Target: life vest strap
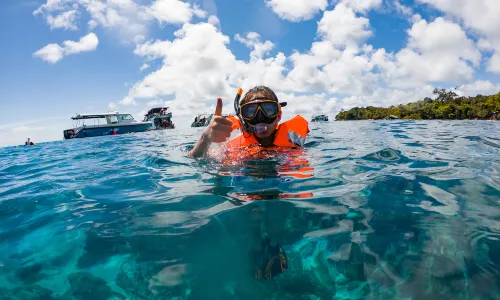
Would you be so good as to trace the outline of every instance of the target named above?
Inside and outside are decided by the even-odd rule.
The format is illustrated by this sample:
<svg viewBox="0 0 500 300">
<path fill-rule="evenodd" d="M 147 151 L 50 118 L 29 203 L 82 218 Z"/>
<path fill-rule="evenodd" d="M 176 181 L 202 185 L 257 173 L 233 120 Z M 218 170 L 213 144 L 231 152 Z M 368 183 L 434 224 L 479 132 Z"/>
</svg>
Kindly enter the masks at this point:
<svg viewBox="0 0 500 300">
<path fill-rule="evenodd" d="M 298 134 L 293 131 L 289 131 L 287 136 L 289 141 L 296 145 L 303 146 L 305 143 L 305 138 L 304 138 Z"/>
</svg>

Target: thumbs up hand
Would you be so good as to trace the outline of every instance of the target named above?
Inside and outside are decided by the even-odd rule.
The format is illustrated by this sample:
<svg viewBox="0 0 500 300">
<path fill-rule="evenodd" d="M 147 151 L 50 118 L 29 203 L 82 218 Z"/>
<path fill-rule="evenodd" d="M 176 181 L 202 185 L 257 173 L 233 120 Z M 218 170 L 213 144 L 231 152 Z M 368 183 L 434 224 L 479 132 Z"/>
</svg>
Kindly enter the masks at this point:
<svg viewBox="0 0 500 300">
<path fill-rule="evenodd" d="M 206 127 L 205 133 L 208 138 L 211 142 L 220 143 L 224 142 L 230 137 L 232 130 L 232 122 L 222 116 L 222 108 L 223 106 L 222 99 L 218 98 L 215 112 L 212 118 L 210 124 Z"/>
</svg>

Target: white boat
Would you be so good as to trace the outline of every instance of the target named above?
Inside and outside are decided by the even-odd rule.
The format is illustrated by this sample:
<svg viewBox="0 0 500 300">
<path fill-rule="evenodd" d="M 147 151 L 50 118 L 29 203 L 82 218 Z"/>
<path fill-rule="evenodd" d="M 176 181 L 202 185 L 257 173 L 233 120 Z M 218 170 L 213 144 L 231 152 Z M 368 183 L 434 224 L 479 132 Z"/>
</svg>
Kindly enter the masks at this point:
<svg viewBox="0 0 500 300">
<path fill-rule="evenodd" d="M 312 118 L 311 122 L 328 122 L 329 120 L 328 116 L 324 114 L 316 114 L 318 115 L 313 115 Z"/>
<path fill-rule="evenodd" d="M 171 119 L 172 117 L 172 112 L 168 111 L 169 107 L 157 107 L 150 109 L 145 115 L 144 122 L 151 122 L 152 124 L 152 129 L 154 130 L 173 129 L 176 127 L 175 126 Z"/>
<path fill-rule="evenodd" d="M 213 114 L 211 113 L 203 113 L 205 114 L 201 114 L 196 117 L 195 118 L 191 125 L 191 127 L 203 127 L 208 126 L 211 121 L 213 117 Z M 224 117 L 234 116 L 234 114 L 222 114 L 223 118 Z"/>
<path fill-rule="evenodd" d="M 211 113 L 203 113 L 205 114 L 201 114 L 196 117 L 195 118 L 191 125 L 191 127 L 203 127 L 207 126 L 210 122 L 213 116 L 213 114 Z"/>
<path fill-rule="evenodd" d="M 109 112 L 108 113 L 96 114 L 78 114 L 74 117 L 70 118 L 73 120 L 73 128 L 71 129 L 64 130 L 63 134 L 65 139 L 81 138 L 90 137 L 110 135 L 143 132 L 151 129 L 152 123 L 150 122 L 137 122 L 129 113 Z"/>
</svg>

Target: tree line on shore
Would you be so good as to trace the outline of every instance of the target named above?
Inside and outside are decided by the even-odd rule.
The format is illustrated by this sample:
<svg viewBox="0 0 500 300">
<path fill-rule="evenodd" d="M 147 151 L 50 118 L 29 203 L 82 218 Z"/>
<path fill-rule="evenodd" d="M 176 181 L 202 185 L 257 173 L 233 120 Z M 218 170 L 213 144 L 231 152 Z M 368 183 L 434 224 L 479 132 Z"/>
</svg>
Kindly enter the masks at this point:
<svg viewBox="0 0 500 300">
<path fill-rule="evenodd" d="M 336 117 L 336 120 L 372 120 L 386 119 L 392 116 L 403 119 L 426 120 L 434 119 L 453 120 L 500 120 L 500 93 L 488 96 L 478 95 L 474 97 L 467 97 L 459 96 L 452 90 L 448 91 L 444 89 L 435 89 L 433 93 L 437 96 L 435 100 L 428 98 L 420 101 L 409 103 L 405 105 L 391 106 L 387 108 L 369 106 L 367 107 L 356 107 L 346 111 L 342 110 Z"/>
</svg>

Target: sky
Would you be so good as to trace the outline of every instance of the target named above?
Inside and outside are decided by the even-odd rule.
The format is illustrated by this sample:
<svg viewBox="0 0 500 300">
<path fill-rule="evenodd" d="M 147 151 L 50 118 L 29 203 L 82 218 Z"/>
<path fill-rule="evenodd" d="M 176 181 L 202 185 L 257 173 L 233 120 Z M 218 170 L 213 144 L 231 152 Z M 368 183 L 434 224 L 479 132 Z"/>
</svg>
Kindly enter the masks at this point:
<svg viewBox="0 0 500 300">
<path fill-rule="evenodd" d="M 177 128 L 189 127 L 196 114 L 214 111 L 216 99 L 222 96 L 225 113 L 233 113 L 232 101 L 239 86 L 245 91 L 257 85 L 266 85 L 276 92 L 280 100 L 288 102 L 283 119 L 299 114 L 309 119 L 314 113 L 327 113 L 332 119 L 340 110 L 360 106 L 390 106 L 431 97 L 434 88 L 455 88 L 460 95 L 470 96 L 500 93 L 500 1 L 495 0 L 146 0 L 1 0 L 0 6 L 0 79 L 0 146 L 23 144 L 29 135 L 35 142 L 62 140 L 63 130 L 72 127 L 71 117 L 78 113 L 100 113 L 113 110 L 130 113 L 138 120 L 142 120 L 144 113 L 151 107 L 165 105 L 171 108 Z"/>
</svg>

